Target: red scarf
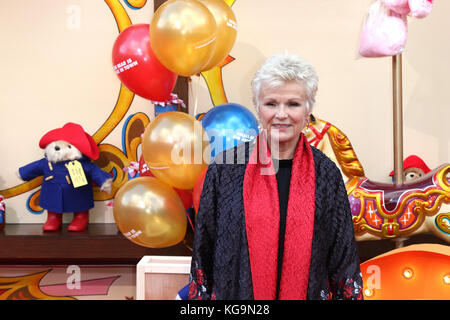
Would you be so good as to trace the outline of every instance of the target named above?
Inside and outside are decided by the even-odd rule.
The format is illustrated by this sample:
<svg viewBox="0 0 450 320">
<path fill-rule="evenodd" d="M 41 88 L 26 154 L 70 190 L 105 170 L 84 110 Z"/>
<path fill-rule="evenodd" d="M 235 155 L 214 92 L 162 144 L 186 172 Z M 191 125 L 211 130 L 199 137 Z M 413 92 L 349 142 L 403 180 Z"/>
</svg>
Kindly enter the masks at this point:
<svg viewBox="0 0 450 320">
<path fill-rule="evenodd" d="M 264 134 L 260 134 L 250 156 L 244 178 L 243 191 L 245 218 L 254 295 L 255 300 L 273 300 L 276 296 L 277 264 L 280 212 L 276 177 L 271 157 Z M 313 232 L 315 205 L 315 178 L 313 154 L 311 148 L 303 134 L 301 134 L 294 154 L 290 185 L 286 224 L 283 260 L 280 287 L 279 299 L 306 299 Z"/>
</svg>

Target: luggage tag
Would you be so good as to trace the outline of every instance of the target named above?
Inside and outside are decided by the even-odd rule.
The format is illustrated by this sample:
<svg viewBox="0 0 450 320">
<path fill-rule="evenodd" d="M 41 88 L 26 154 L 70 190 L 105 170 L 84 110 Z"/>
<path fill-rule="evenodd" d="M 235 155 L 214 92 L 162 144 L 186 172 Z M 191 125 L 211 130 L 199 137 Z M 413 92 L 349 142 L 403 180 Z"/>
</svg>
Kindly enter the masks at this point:
<svg viewBox="0 0 450 320">
<path fill-rule="evenodd" d="M 74 160 L 65 165 L 67 169 L 68 169 L 70 177 L 72 181 L 74 188 L 77 188 L 88 184 L 83 168 L 80 162 L 76 160 Z"/>
</svg>

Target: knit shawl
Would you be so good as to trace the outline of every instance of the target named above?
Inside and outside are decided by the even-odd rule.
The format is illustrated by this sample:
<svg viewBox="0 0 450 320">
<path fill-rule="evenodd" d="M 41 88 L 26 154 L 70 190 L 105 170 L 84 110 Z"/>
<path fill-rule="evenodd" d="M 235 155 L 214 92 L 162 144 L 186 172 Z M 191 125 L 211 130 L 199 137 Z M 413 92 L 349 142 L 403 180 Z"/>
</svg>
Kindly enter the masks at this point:
<svg viewBox="0 0 450 320">
<path fill-rule="evenodd" d="M 275 172 L 270 152 L 264 134 L 259 134 L 257 142 L 250 155 L 249 162 L 245 172 L 243 186 L 243 195 L 245 216 L 254 298 L 258 300 L 272 300 L 276 298 L 277 261 L 280 218 L 280 210 L 277 184 Z M 279 299 L 290 300 L 301 300 L 306 299 L 307 293 L 315 210 L 315 175 L 313 154 L 305 136 L 301 134 L 294 154 L 289 193 L 282 269 L 280 286 Z"/>
</svg>

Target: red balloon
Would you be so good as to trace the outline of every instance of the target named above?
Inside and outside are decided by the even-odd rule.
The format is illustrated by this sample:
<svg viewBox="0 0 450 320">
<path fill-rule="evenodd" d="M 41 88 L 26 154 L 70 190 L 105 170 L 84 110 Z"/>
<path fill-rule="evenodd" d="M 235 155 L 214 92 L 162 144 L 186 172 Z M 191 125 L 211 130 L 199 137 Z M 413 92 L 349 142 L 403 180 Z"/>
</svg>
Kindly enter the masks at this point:
<svg viewBox="0 0 450 320">
<path fill-rule="evenodd" d="M 197 213 L 199 206 L 202 191 L 205 178 L 207 170 L 207 169 L 208 168 L 204 169 L 197 179 L 192 192 L 193 205 L 196 213 Z"/>
<path fill-rule="evenodd" d="M 122 83 L 129 89 L 136 94 L 144 98 L 154 101 L 165 101 L 169 99 L 175 85 L 178 75 L 165 68 L 156 57 L 151 48 L 149 40 L 149 24 L 136 24 L 128 27 L 121 32 L 114 43 L 112 54 L 112 61 L 114 70 Z"/>
<path fill-rule="evenodd" d="M 154 176 L 151 172 L 142 155 L 141 156 L 139 160 L 139 172 L 140 176 L 145 176 L 154 177 Z"/>
<path fill-rule="evenodd" d="M 186 210 L 192 206 L 193 204 L 193 199 L 192 192 L 188 190 L 174 188 L 172 187 L 177 193 L 181 200 Z M 140 176 L 145 176 L 154 177 L 156 178 L 151 172 L 146 163 L 142 155 L 139 160 L 139 170 Z"/>
<path fill-rule="evenodd" d="M 182 189 L 173 188 L 177 193 L 181 200 L 186 210 L 193 206 L 193 200 L 191 191 Z"/>
</svg>

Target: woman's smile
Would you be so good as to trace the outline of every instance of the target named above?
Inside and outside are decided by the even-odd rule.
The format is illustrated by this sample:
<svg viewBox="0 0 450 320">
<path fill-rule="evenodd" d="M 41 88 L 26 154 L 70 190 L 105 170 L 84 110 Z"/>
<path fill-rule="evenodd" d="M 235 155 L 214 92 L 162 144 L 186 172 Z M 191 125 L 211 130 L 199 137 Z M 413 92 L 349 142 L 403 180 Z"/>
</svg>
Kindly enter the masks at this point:
<svg viewBox="0 0 450 320">
<path fill-rule="evenodd" d="M 289 124 L 272 124 L 272 128 L 282 131 L 284 131 L 293 126 Z"/>
</svg>

